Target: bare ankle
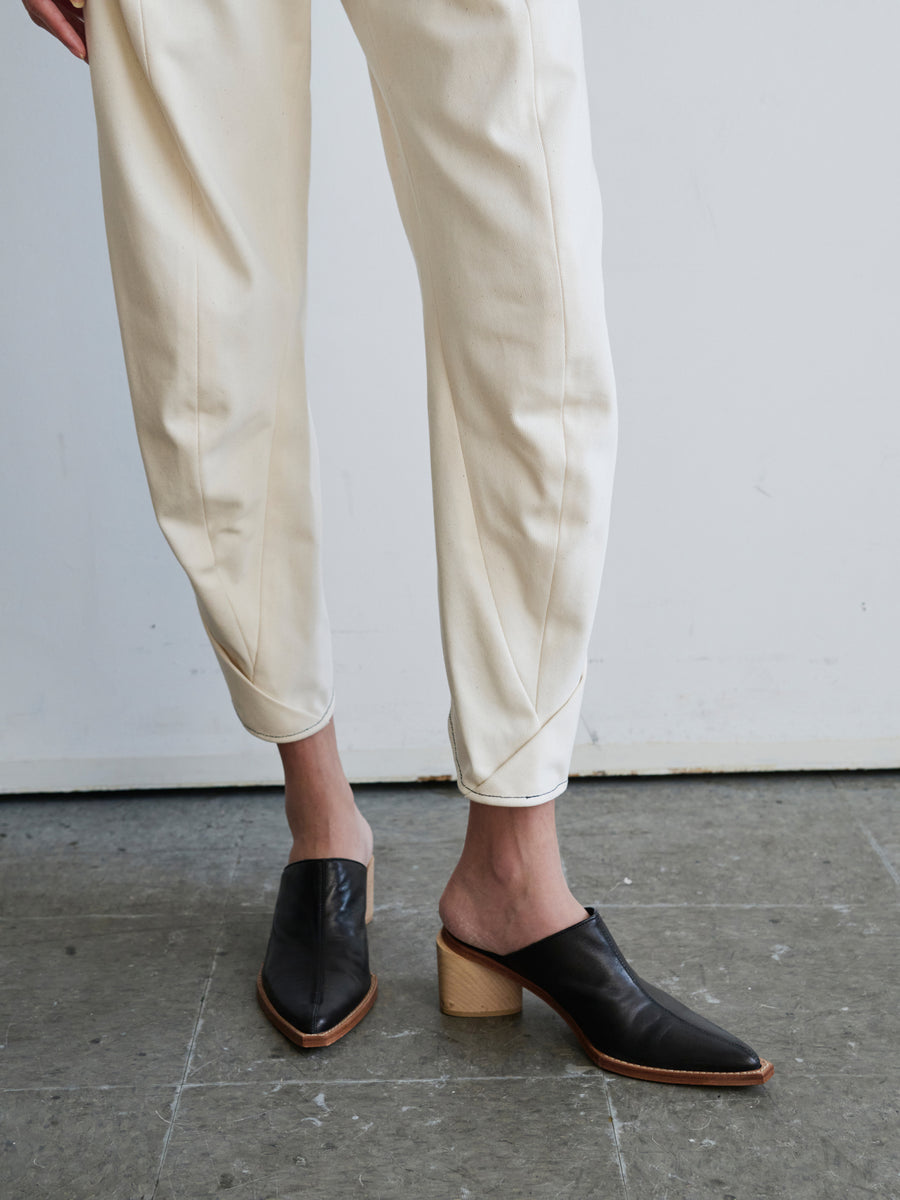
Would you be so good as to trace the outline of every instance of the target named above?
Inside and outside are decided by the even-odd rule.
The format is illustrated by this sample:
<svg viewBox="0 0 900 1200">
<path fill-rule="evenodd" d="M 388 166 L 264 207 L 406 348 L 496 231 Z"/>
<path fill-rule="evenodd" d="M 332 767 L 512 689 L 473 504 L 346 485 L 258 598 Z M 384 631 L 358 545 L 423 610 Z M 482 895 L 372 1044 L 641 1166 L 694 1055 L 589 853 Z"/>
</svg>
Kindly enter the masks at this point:
<svg viewBox="0 0 900 1200">
<path fill-rule="evenodd" d="M 482 805 L 472 805 L 464 850 L 440 901 L 439 912 L 444 925 L 460 939 L 503 955 L 566 928 L 583 918 L 585 912 L 568 888 L 561 865 L 556 835 L 553 803 L 533 809 L 496 809 L 487 813 Z"/>
<path fill-rule="evenodd" d="M 357 806 L 339 757 L 333 722 L 308 739 L 279 745 L 285 777 L 285 810 L 292 841 L 289 862 L 313 858 L 343 857 L 366 862 L 372 853 L 372 831 Z"/>
<path fill-rule="evenodd" d="M 373 836 L 369 824 L 357 809 L 354 819 L 346 823 L 323 822 L 309 825 L 292 833 L 292 842 L 288 862 L 294 862 L 304 859 L 347 858 L 364 863 L 368 862 L 373 850 Z"/>
</svg>

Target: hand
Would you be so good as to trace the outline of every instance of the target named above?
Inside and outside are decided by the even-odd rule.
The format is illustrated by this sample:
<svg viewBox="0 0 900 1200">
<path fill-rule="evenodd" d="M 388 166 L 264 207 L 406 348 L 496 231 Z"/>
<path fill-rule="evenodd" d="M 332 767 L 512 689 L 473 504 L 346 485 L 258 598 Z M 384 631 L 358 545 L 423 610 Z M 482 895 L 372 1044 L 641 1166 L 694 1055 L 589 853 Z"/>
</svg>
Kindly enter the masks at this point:
<svg viewBox="0 0 900 1200">
<path fill-rule="evenodd" d="M 87 45 L 85 35 L 83 9 L 85 0 L 22 0 L 31 19 L 54 36 L 76 56 L 88 62 Z"/>
</svg>

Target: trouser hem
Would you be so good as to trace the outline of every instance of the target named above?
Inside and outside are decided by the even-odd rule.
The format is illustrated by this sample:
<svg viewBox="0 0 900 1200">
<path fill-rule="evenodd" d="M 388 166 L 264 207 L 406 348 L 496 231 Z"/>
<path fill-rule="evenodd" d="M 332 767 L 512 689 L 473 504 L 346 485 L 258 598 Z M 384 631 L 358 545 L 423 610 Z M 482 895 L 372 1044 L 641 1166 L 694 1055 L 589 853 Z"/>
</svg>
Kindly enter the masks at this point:
<svg viewBox="0 0 900 1200">
<path fill-rule="evenodd" d="M 503 807 L 532 807 L 546 803 L 554 799 L 566 790 L 569 780 L 566 778 L 554 787 L 541 793 L 517 795 L 496 795 L 484 793 L 469 787 L 458 778 L 457 786 L 462 795 L 472 801 L 492 806 Z"/>
<path fill-rule="evenodd" d="M 325 689 L 327 685 L 316 688 L 308 697 L 309 707 L 288 704 L 267 693 L 249 679 L 231 659 L 228 653 L 212 633 L 201 611 L 201 618 L 229 690 L 236 715 L 246 730 L 259 739 L 275 743 L 283 743 L 302 740 L 315 734 L 331 720 L 335 706 L 334 690 L 328 695 Z"/>
<path fill-rule="evenodd" d="M 335 705 L 334 697 L 332 697 L 323 715 L 314 722 L 295 732 L 284 734 L 267 733 L 254 728 L 238 714 L 240 720 L 246 730 L 258 739 L 272 743 L 286 743 L 303 740 L 312 736 L 326 726 L 333 717 Z"/>
</svg>

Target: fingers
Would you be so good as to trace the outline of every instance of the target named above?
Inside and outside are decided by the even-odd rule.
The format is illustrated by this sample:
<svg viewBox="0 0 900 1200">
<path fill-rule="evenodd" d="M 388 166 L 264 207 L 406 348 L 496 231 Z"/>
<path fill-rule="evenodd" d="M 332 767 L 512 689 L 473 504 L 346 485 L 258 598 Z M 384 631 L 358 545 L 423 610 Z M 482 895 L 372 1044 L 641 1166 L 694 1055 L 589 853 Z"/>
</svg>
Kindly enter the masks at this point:
<svg viewBox="0 0 900 1200">
<path fill-rule="evenodd" d="M 85 0 L 22 0 L 33 22 L 49 32 L 77 57 L 87 61 L 87 46 L 84 31 L 84 22 L 83 9 Z"/>
</svg>

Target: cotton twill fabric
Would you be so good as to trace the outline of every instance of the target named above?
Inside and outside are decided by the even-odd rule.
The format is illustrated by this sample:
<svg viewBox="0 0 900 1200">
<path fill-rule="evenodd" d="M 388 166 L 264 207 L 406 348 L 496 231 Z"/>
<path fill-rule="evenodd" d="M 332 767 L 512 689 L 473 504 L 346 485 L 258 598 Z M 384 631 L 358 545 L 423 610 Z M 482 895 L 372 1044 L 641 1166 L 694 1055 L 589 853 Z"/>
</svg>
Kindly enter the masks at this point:
<svg viewBox="0 0 900 1200">
<path fill-rule="evenodd" d="M 564 791 L 580 712 L 587 653 L 605 553 L 616 446 L 615 387 L 606 329 L 601 266 L 601 202 L 592 153 L 578 0 L 343 0 L 366 58 L 388 166 L 422 289 L 442 640 L 451 693 L 450 732 L 462 793 L 491 805 L 537 804 Z M 318 459 L 305 388 L 306 250 L 310 131 L 310 0 L 87 0 L 86 15 L 105 215 L 116 300 L 139 441 L 159 525 L 188 575 L 240 720 L 256 736 L 279 743 L 309 736 L 329 721 L 334 705 L 331 641 L 322 585 Z"/>
</svg>

